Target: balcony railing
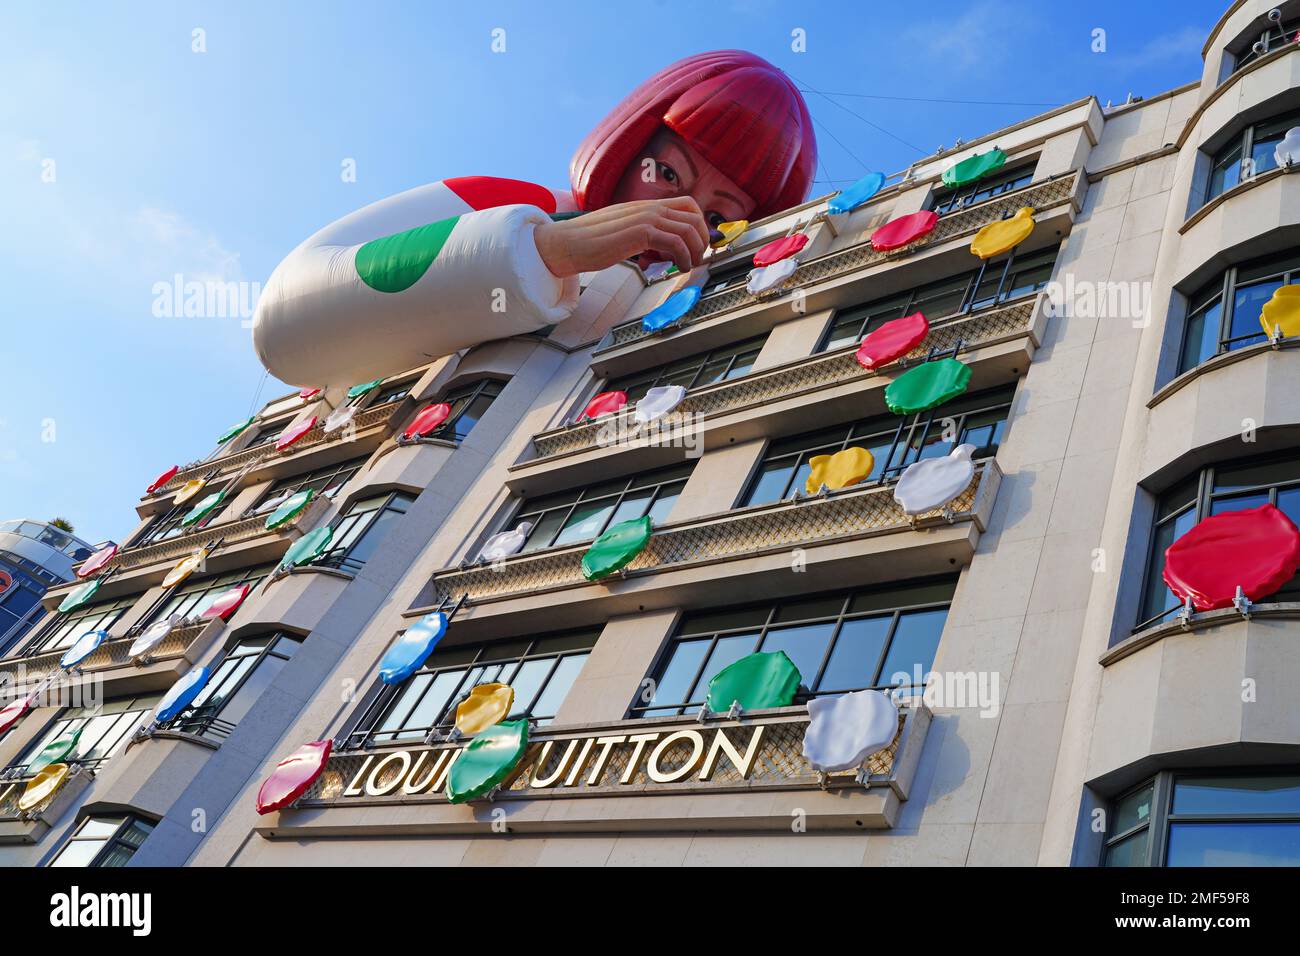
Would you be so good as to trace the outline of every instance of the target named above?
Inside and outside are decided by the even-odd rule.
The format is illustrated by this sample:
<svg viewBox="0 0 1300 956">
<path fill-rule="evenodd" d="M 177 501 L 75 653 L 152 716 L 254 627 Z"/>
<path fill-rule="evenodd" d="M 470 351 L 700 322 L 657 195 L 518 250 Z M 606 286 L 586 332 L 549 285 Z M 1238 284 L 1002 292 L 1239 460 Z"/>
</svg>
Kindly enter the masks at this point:
<svg viewBox="0 0 1300 956">
<path fill-rule="evenodd" d="M 924 243 L 930 245 L 973 234 L 984 226 L 1002 219 L 1025 205 L 1042 211 L 1068 202 L 1074 193 L 1078 172 L 1072 171 L 1040 183 L 1028 186 L 942 216 Z M 868 240 L 803 262 L 789 281 L 789 286 L 806 289 L 818 283 L 901 256 L 899 251 L 877 252 Z M 688 326 L 760 300 L 740 286 L 722 290 L 700 299 L 690 314 L 680 321 L 679 326 Z M 658 334 L 645 332 L 639 319 L 614 326 L 595 351 L 597 355 Z"/>
<path fill-rule="evenodd" d="M 976 520 L 995 491 L 1001 475 L 992 459 L 980 463 L 969 487 L 944 512 L 936 511 L 910 519 L 893 498 L 893 484 L 853 488 L 827 495 L 744 508 L 686 522 L 667 524 L 655 530 L 646 548 L 622 572 L 630 577 L 754 556 L 775 551 L 907 531 L 946 522 Z M 465 594 L 472 604 L 539 592 L 585 586 L 600 587 L 585 580 L 581 572 L 581 560 L 590 543 L 516 556 L 499 563 L 446 571 L 433 576 L 433 604 Z"/>
<path fill-rule="evenodd" d="M 350 426 L 325 434 L 323 422 L 307 433 L 284 452 L 278 452 L 272 443 L 241 449 L 220 457 L 188 464 L 156 492 L 155 496 L 165 494 L 178 488 L 189 480 L 206 476 L 215 470 L 218 476 L 235 472 L 264 458 L 268 461 L 287 457 L 389 421 L 398 406 L 396 401 L 359 411 Z"/>
<path fill-rule="evenodd" d="M 186 530 L 176 537 L 119 552 L 105 570 L 118 569 L 125 571 L 170 559 L 178 560 L 192 553 L 206 541 L 221 539 L 224 547 L 265 536 L 282 536 L 300 524 L 308 514 L 314 514 L 316 509 L 308 508 L 285 524 L 272 531 L 266 531 L 265 524 L 269 514 L 259 514 L 230 521 Z"/>
<path fill-rule="evenodd" d="M 786 365 L 692 390 L 677 408 L 658 425 L 664 432 L 712 416 L 876 375 L 864 369 L 855 359 L 856 344 L 837 350 L 814 355 Z M 906 356 L 905 361 L 922 360 L 930 350 L 947 351 L 961 343 L 965 351 L 1031 334 L 1037 297 L 1030 297 L 1010 305 L 935 322 L 925 342 Z M 609 443 L 609 436 L 635 436 L 633 407 L 618 414 L 538 433 L 532 440 L 535 456 L 517 467 L 527 467 L 540 459 L 592 449 Z"/>
<path fill-rule="evenodd" d="M 9 658 L 0 661 L 0 687 L 18 688 L 39 683 L 61 670 L 59 662 L 67 647 L 28 657 Z M 81 671 L 89 673 L 124 666 L 132 662 L 127 652 L 134 641 L 134 637 L 124 637 L 106 641 L 76 667 Z M 181 657 L 192 642 L 209 622 L 203 621 L 194 625 L 174 628 L 162 642 L 149 653 L 150 660 L 167 660 Z"/>
</svg>

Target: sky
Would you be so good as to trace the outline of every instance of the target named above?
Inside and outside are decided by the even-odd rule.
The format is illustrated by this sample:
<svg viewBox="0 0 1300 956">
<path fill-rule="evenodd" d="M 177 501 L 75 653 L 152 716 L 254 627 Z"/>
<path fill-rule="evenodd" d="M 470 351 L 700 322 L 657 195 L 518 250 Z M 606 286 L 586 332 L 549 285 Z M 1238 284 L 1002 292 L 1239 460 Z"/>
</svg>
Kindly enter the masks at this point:
<svg viewBox="0 0 1300 956">
<path fill-rule="evenodd" d="M 690 53 L 727 47 L 751 50 L 786 70 L 804 90 L 817 130 L 821 158 L 817 193 L 841 187 L 871 170 L 901 172 L 915 159 L 1092 93 L 1103 103 L 1156 94 L 1200 77 L 1200 47 L 1229 0 L 1095 0 L 1084 6 L 1049 0 L 875 4 L 778 0 L 594 2 L 334 2 L 330 0 L 170 2 L 6 4 L 0 28 L 0 231 L 0 358 L 10 399 L 0 407 L 0 519 L 65 517 L 89 541 L 124 540 L 136 523 L 134 504 L 160 471 L 207 455 L 221 431 L 289 388 L 265 375 L 253 352 L 247 318 L 168 316 L 166 292 L 176 280 L 263 283 L 284 255 L 319 227 L 376 199 L 450 175 L 498 175 L 566 187 L 568 159 L 581 138 L 623 95 L 661 66 Z"/>
</svg>

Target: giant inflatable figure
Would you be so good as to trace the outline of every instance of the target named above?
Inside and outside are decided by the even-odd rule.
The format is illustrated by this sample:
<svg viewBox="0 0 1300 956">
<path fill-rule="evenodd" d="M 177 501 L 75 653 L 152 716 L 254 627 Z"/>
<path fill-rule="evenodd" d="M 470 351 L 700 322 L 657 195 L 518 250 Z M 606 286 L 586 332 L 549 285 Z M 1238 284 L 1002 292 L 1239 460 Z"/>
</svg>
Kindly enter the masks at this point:
<svg viewBox="0 0 1300 956">
<path fill-rule="evenodd" d="M 761 58 L 741 51 L 719 51 L 691 56 L 669 66 L 633 91 L 585 138 L 570 163 L 571 194 L 516 180 L 482 177 L 454 178 L 405 191 L 349 214 L 306 239 L 277 267 L 260 296 L 254 322 L 253 339 L 262 364 L 275 376 L 295 386 L 343 386 L 392 374 L 486 341 L 537 330 L 565 319 L 577 304 L 578 276 L 631 258 L 641 265 L 671 259 L 684 273 L 699 265 L 709 245 L 709 230 L 721 222 L 762 217 L 801 202 L 808 194 L 816 164 L 816 145 L 810 117 L 801 96 L 786 75 Z"/>
</svg>

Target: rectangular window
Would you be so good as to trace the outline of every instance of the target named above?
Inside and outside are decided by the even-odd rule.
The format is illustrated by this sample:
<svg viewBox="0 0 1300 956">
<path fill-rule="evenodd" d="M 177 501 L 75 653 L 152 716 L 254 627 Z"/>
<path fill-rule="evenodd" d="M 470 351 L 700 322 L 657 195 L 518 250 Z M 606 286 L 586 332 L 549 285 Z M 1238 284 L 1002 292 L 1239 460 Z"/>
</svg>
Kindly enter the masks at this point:
<svg viewBox="0 0 1300 956">
<path fill-rule="evenodd" d="M 228 736 L 300 646 L 301 637 L 284 633 L 273 634 L 241 640 L 227 652 L 192 705 L 178 715 L 167 725 L 169 729 L 220 740 Z"/>
<path fill-rule="evenodd" d="M 915 461 L 947 455 L 957 444 L 970 443 L 978 446 L 973 458 L 994 457 L 1003 439 L 1015 390 L 1013 385 L 965 396 L 932 410 L 905 419 L 890 414 L 770 442 L 737 507 L 766 504 L 809 493 L 805 487 L 811 470 L 810 459 L 854 446 L 870 450 L 876 462 L 864 485 L 894 477 Z"/>
<path fill-rule="evenodd" d="M 1206 517 L 1230 511 L 1247 509 L 1270 503 L 1280 509 L 1294 522 L 1300 522 L 1300 458 L 1280 458 L 1273 457 L 1211 466 L 1181 481 L 1159 497 L 1147 560 L 1140 622 L 1134 630 L 1140 630 L 1168 621 L 1180 607 L 1179 601 L 1163 580 L 1164 553 L 1171 544 Z M 1300 575 L 1266 600 L 1273 602 L 1300 601 Z"/>
<path fill-rule="evenodd" d="M 657 526 L 664 522 L 685 485 L 694 465 L 690 463 L 629 478 L 620 478 L 579 489 L 536 498 L 523 499 L 507 526 L 512 528 L 527 520 L 532 526 L 522 551 L 526 552 L 593 540 L 613 524 L 650 515 Z"/>
<path fill-rule="evenodd" d="M 149 696 L 123 698 L 107 701 L 97 709 L 82 707 L 65 709 L 42 736 L 37 739 L 9 769 L 22 775 L 28 764 L 50 743 L 68 733 L 81 731 L 77 744 L 66 759 L 95 768 L 118 752 L 138 727 L 144 724 L 161 698 L 160 693 Z"/>
<path fill-rule="evenodd" d="M 274 442 L 291 422 L 295 421 L 295 416 L 290 416 L 283 419 L 261 425 L 256 434 L 241 450 L 254 447 L 260 447 Z"/>
<path fill-rule="evenodd" d="M 1268 770 L 1243 770 L 1232 774 L 1204 771 L 1166 771 L 1113 802 L 1103 861 L 1104 866 L 1268 867 L 1300 865 L 1300 776 L 1291 769 L 1280 772 Z"/>
<path fill-rule="evenodd" d="M 1050 248 L 990 265 L 981 280 L 977 269 L 836 312 L 817 350 L 822 352 L 858 344 L 864 336 L 887 322 L 919 311 L 932 323 L 967 310 L 997 306 L 1036 293 L 1046 286 L 1054 270 L 1058 248 Z"/>
<path fill-rule="evenodd" d="M 372 408 L 400 401 L 406 398 L 418 381 L 418 377 L 409 377 L 400 381 L 387 384 L 380 387 L 374 392 L 367 393 L 353 400 L 350 404 L 361 405 Z"/>
<path fill-rule="evenodd" d="M 422 668 L 399 685 L 383 687 L 380 694 L 368 706 L 348 740 L 357 744 L 368 740 L 377 743 L 423 739 L 434 727 L 446 732 L 453 725 L 456 707 L 476 685 L 498 682 L 510 685 L 514 691 L 514 707 L 508 719 L 530 718 L 542 726 L 551 722 L 580 672 L 600 633 L 599 628 L 543 637 L 454 647 L 438 646 Z"/>
<path fill-rule="evenodd" d="M 71 646 L 76 640 L 89 631 L 111 629 L 118 620 L 140 598 L 138 594 L 111 601 L 93 604 L 68 614 L 55 614 L 23 651 L 24 656 L 61 650 Z"/>
<path fill-rule="evenodd" d="M 152 522 L 145 527 L 127 547 L 132 548 L 141 547 L 178 537 L 184 532 L 209 526 L 224 511 L 225 503 L 188 528 L 182 527 L 182 521 L 203 498 L 224 489 L 226 481 L 212 483 L 202 489 L 196 497 L 157 515 Z"/>
<path fill-rule="evenodd" d="M 948 578 L 927 582 L 801 598 L 745 608 L 695 612 L 684 616 L 653 675 L 654 696 L 647 702 L 636 701 L 630 710 L 632 716 L 677 715 L 697 711 L 707 700 L 709 681 L 726 666 L 752 653 L 784 651 L 802 674 L 800 695 L 815 696 L 868 689 L 902 688 L 918 692 L 923 686 L 939 644 L 956 581 Z"/>
<path fill-rule="evenodd" d="M 734 379 L 749 373 L 767 337 L 765 334 L 741 342 L 704 352 L 641 372 L 605 383 L 602 391 L 624 391 L 628 396 L 629 403 L 636 403 L 653 387 L 680 385 L 688 390 L 726 380 Z"/>
<path fill-rule="evenodd" d="M 1210 174 L 1202 204 L 1206 203 L 1248 179 L 1277 167 L 1275 148 L 1290 128 L 1300 124 L 1300 110 L 1278 118 L 1248 126 L 1222 146 L 1210 156 Z"/>
<path fill-rule="evenodd" d="M 130 629 L 131 634 L 138 633 L 154 622 L 175 614 L 184 617 L 198 617 L 219 597 L 231 588 L 244 584 L 253 589 L 275 568 L 273 563 L 207 577 L 185 583 Z"/>
<path fill-rule="evenodd" d="M 1230 268 L 1188 296 L 1188 314 L 1184 327 L 1178 373 L 1186 372 L 1216 355 L 1268 341 L 1261 324 L 1262 309 L 1279 287 L 1300 281 L 1300 256 L 1293 251 L 1252 261 Z"/>
<path fill-rule="evenodd" d="M 354 573 L 360 570 L 373 554 L 391 529 L 415 499 L 413 495 L 402 492 L 393 492 L 363 499 L 353 503 L 335 526 L 331 547 L 313 563 L 317 566 L 331 567 Z"/>
<path fill-rule="evenodd" d="M 155 824 L 133 815 L 121 816 L 92 816 L 83 821 L 48 866 L 54 867 L 124 867 L 154 828 Z"/>
<path fill-rule="evenodd" d="M 474 426 L 484 415 L 501 392 L 506 383 L 493 379 L 485 379 L 453 389 L 439 400 L 451 406 L 451 411 L 447 420 L 436 433 L 435 437 L 460 443 L 467 437 Z"/>
<path fill-rule="evenodd" d="M 1005 169 L 996 175 L 985 177 L 957 189 L 944 189 L 936 190 L 933 200 L 932 210 L 941 216 L 1029 185 L 1033 180 L 1036 162 L 1028 165 L 1019 165 L 1011 169 Z"/>
<path fill-rule="evenodd" d="M 309 488 L 314 491 L 316 497 L 333 498 L 364 465 L 369 456 L 361 456 L 356 458 L 277 480 L 247 514 L 268 514 L 284 501 L 298 492 Z"/>
<path fill-rule="evenodd" d="M 750 271 L 752 271 L 752 256 L 744 256 L 734 262 L 723 265 L 711 271 L 702 288 L 702 295 L 707 295 L 746 285 Z"/>
</svg>

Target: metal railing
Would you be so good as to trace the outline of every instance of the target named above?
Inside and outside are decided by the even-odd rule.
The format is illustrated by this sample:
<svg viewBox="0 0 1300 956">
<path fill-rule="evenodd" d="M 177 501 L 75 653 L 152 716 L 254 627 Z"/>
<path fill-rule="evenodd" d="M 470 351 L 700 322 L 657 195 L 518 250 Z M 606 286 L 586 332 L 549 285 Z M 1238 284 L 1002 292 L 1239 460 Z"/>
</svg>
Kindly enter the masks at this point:
<svg viewBox="0 0 1300 956">
<path fill-rule="evenodd" d="M 217 476 L 233 473 L 263 458 L 268 462 L 287 457 L 340 438 L 382 424 L 388 424 L 401 401 L 377 406 L 358 412 L 350 424 L 327 435 L 321 422 L 284 452 L 275 451 L 274 443 L 258 445 L 234 451 L 221 457 L 187 464 L 151 497 L 167 494 L 192 479 L 208 475 L 215 470 Z"/>
<path fill-rule="evenodd" d="M 656 424 L 659 435 L 681 427 L 698 425 L 700 416 L 712 416 L 879 374 L 864 369 L 855 358 L 856 344 L 814 355 L 786 365 L 694 389 L 672 413 Z M 949 352 L 961 344 L 963 352 L 1025 336 L 1031 333 L 1038 296 L 1031 296 L 1011 304 L 971 314 L 961 314 L 933 323 L 925 342 L 906 356 L 904 362 L 922 361 L 930 352 Z M 535 456 L 516 467 L 527 467 L 542 459 L 608 445 L 620 438 L 635 439 L 633 406 L 615 414 L 535 434 L 532 441 Z"/>
<path fill-rule="evenodd" d="M 1040 211 L 1068 202 L 1074 194 L 1078 171 L 1070 172 L 941 216 L 934 229 L 924 240 L 924 245 L 931 245 L 974 233 L 984 226 L 1002 219 L 1023 206 L 1031 206 Z M 826 254 L 802 263 L 787 284 L 787 288 L 803 288 L 904 255 L 910 255 L 914 246 L 904 251 L 879 252 L 872 248 L 869 237 L 865 241 Z M 725 289 L 701 298 L 689 315 L 680 320 L 678 327 L 688 326 L 759 301 L 769 296 L 755 296 L 741 286 Z M 593 352 L 598 355 L 658 334 L 644 331 L 639 318 L 614 326 Z"/>
<path fill-rule="evenodd" d="M 893 498 L 893 483 L 850 488 L 840 492 L 737 509 L 717 515 L 664 526 L 654 531 L 645 549 L 621 572 L 629 576 L 662 572 L 701 563 L 712 563 L 758 555 L 771 551 L 898 532 L 932 524 L 973 519 L 1001 475 L 992 459 L 980 462 L 969 487 L 951 503 L 946 511 L 935 511 L 910 519 Z M 433 603 L 445 601 L 455 595 L 466 594 L 471 604 L 542 591 L 592 585 L 583 577 L 580 563 L 589 543 L 520 555 L 491 564 L 444 571 L 433 576 Z"/>
</svg>

